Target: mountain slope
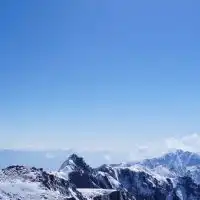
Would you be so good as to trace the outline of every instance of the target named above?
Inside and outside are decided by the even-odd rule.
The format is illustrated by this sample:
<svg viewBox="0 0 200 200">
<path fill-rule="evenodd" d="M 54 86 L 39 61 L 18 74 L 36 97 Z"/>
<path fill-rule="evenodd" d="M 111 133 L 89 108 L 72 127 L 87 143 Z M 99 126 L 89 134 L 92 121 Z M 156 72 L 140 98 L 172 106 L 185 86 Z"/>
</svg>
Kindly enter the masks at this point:
<svg viewBox="0 0 200 200">
<path fill-rule="evenodd" d="M 67 173 L 66 178 L 75 185 L 79 188 L 85 188 L 112 189 L 117 190 L 124 194 L 128 198 L 144 199 L 149 198 L 153 200 L 159 199 L 160 200 L 164 200 L 170 195 L 176 200 L 176 194 L 174 190 L 172 182 L 168 179 L 164 178 L 153 173 L 148 169 L 144 170 L 144 168 L 140 168 L 140 166 L 134 167 L 128 167 L 104 165 L 98 168 L 94 169 L 88 166 L 82 158 L 77 158 L 77 156 L 72 155 L 64 162 L 59 171 L 61 173 Z M 77 160 L 82 161 L 77 163 Z"/>
<path fill-rule="evenodd" d="M 165 177 L 172 178 L 176 178 L 182 176 L 190 176 L 198 185 L 200 182 L 200 154 L 181 150 L 177 150 L 177 151 L 165 154 L 164 156 L 158 158 L 148 159 L 145 160 L 139 163 L 139 164 L 148 168 L 152 171 Z"/>
<path fill-rule="evenodd" d="M 200 165 L 200 154 L 186 151 L 181 150 L 177 150 L 177 151 L 169 153 L 166 154 L 158 158 L 148 159 L 146 159 L 140 163 L 151 168 L 161 165 L 171 169 L 184 171 L 186 167 L 195 166 Z"/>
<path fill-rule="evenodd" d="M 34 167 L 17 166 L 11 166 L 1 170 L 0 173 L 0 200 L 37 200 L 41 199 L 52 200 L 99 200 L 103 199 L 112 200 L 200 200 L 200 186 L 195 180 L 200 177 L 199 168 L 199 156 L 200 155 L 188 152 L 178 151 L 164 155 L 163 157 L 145 160 L 141 162 L 115 165 L 103 165 L 97 168 L 92 168 L 80 157 L 73 153 L 61 166 L 57 172 L 47 172 L 42 169 L 38 169 Z"/>
<path fill-rule="evenodd" d="M 51 173 L 47 173 L 42 169 L 38 169 L 33 167 L 15 166 L 10 166 L 0 171 L 0 200 L 51 200 L 98 200 L 102 199 L 115 200 L 136 200 L 131 196 L 122 191 L 113 190 L 105 189 L 77 189 L 76 186 L 69 181 L 65 179 L 59 177 Z M 76 168 L 74 169 L 80 170 L 80 168 Z"/>
<path fill-rule="evenodd" d="M 104 172 L 102 172 L 96 169 L 91 168 L 84 160 L 84 159 L 74 154 L 72 154 L 61 166 L 59 170 L 59 175 L 75 184 L 78 188 L 95 188 L 110 189 L 114 188 L 116 189 L 120 188 L 120 183 L 114 179 L 113 178 L 113 177 L 108 174 Z"/>
<path fill-rule="evenodd" d="M 10 200 L 35 200 L 39 199 L 56 200 L 68 200 L 66 199 L 73 200 L 71 199 L 83 200 L 85 199 L 80 192 L 77 191 L 75 186 L 68 181 L 57 177 L 42 170 L 43 169 L 30 168 L 22 166 L 11 166 L 0 171 L 0 199 L 5 200 L 9 199 Z"/>
</svg>

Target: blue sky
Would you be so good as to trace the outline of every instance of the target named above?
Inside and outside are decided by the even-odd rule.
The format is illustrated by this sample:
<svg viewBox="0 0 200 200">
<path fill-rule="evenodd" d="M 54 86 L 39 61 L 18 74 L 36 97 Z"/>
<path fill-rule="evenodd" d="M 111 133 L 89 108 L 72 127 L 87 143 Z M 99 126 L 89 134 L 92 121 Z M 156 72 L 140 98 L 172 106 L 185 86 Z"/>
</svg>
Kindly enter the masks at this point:
<svg viewBox="0 0 200 200">
<path fill-rule="evenodd" d="M 181 137 L 195 132 L 200 133 L 199 115 L 200 111 L 200 55 L 199 1 L 162 1 L 158 0 L 146 1 L 109 1 L 105 0 L 99 1 L 90 0 L 86 1 L 63 0 L 57 1 L 50 0 L 18 1 L 5 0 L 0 2 L 0 22 L 1 26 L 0 37 L 0 132 L 1 138 L 0 147 L 5 148 L 25 147 L 29 146 L 49 148 L 97 148 L 130 149 L 135 144 L 143 144 L 162 140 L 169 137 Z"/>
</svg>

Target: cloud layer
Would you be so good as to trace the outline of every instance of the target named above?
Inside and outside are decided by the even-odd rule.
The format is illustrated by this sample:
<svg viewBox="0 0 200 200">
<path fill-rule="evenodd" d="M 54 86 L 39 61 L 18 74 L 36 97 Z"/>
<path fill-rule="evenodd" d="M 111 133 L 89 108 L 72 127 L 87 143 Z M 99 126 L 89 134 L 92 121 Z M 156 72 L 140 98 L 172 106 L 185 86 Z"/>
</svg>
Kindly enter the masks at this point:
<svg viewBox="0 0 200 200">
<path fill-rule="evenodd" d="M 152 143 L 150 143 L 144 146 L 137 146 L 134 151 L 130 152 L 130 159 L 133 160 L 142 159 L 152 157 L 156 157 L 161 155 L 170 151 L 173 151 L 177 149 L 181 149 L 186 151 L 199 152 L 200 152 L 200 134 L 194 133 L 192 134 L 187 135 L 180 137 L 173 137 L 167 138 L 162 141 L 156 141 Z"/>
<path fill-rule="evenodd" d="M 170 138 L 166 139 L 166 144 L 169 150 L 170 149 L 180 149 L 188 151 L 200 152 L 200 134 L 194 133 L 189 135 L 188 135 L 178 138 Z"/>
<path fill-rule="evenodd" d="M 77 152 L 82 156 L 86 156 L 91 162 L 95 161 L 94 162 L 99 164 L 99 160 L 105 163 L 114 163 L 126 161 L 131 161 L 138 160 L 160 156 L 163 154 L 176 149 L 181 149 L 187 151 L 200 152 L 200 134 L 196 133 L 192 133 L 194 134 L 185 135 L 181 137 L 173 137 L 154 140 L 144 144 L 138 144 L 137 141 L 133 141 L 130 139 L 123 138 L 125 139 L 122 141 L 116 137 L 116 142 L 113 138 L 114 145 L 112 146 L 113 141 L 111 145 L 111 140 L 107 139 L 106 138 L 105 143 L 101 143 L 95 147 L 87 145 L 88 144 L 96 144 L 94 140 L 89 143 L 84 143 L 78 148 L 74 147 L 73 149 L 65 149 L 61 147 L 60 149 L 47 148 L 43 145 L 27 145 L 21 149 L 25 150 L 36 151 L 45 151 L 46 159 L 54 159 L 62 152 L 66 152 L 70 153 Z M 112 149 L 106 149 L 106 147 L 110 147 L 115 147 Z M 21 148 L 15 148 L 20 150 Z M 55 152 L 59 152 L 56 155 Z M 127 144 L 126 142 L 127 139 Z"/>
</svg>

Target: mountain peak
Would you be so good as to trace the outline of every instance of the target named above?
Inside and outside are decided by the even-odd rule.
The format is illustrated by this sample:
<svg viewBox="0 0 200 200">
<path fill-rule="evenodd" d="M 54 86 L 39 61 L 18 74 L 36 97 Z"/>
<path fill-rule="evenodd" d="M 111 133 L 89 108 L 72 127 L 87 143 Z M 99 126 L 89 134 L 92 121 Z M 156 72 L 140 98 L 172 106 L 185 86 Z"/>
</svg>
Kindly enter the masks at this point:
<svg viewBox="0 0 200 200">
<path fill-rule="evenodd" d="M 171 154 L 181 155 L 185 154 L 189 155 L 190 154 L 195 154 L 195 153 L 188 151 L 186 151 L 182 149 L 176 149 L 176 150 L 171 152 Z M 169 153 L 168 152 L 168 154 L 169 154 Z"/>
<path fill-rule="evenodd" d="M 72 154 L 68 157 L 68 161 L 70 159 L 74 161 L 76 161 L 78 159 L 83 159 L 83 158 L 74 153 Z"/>
<path fill-rule="evenodd" d="M 179 149 L 176 150 L 168 153 L 167 153 L 160 157 L 151 159 L 147 159 L 141 162 L 141 164 L 146 166 L 152 169 L 153 168 L 155 168 L 159 166 L 162 166 L 179 173 L 179 175 L 183 175 L 186 173 L 187 169 L 187 167 L 200 165 L 200 154 L 187 151 L 186 151 Z"/>
<path fill-rule="evenodd" d="M 187 152 L 188 151 L 185 151 L 181 149 L 176 149 L 175 153 L 180 154 Z"/>
<path fill-rule="evenodd" d="M 200 154 L 198 153 L 191 152 L 189 151 L 185 151 L 181 149 L 177 149 L 177 150 L 167 153 L 162 157 L 179 157 L 182 161 L 182 159 L 185 160 L 186 158 L 190 159 L 191 157 L 194 158 L 200 159 Z"/>
<path fill-rule="evenodd" d="M 92 168 L 84 161 L 83 157 L 79 157 L 77 154 L 73 154 L 71 155 L 70 155 L 66 161 L 62 164 L 59 170 L 60 171 L 72 171 L 70 170 L 79 171 L 87 171 L 85 172 L 91 171 Z"/>
</svg>

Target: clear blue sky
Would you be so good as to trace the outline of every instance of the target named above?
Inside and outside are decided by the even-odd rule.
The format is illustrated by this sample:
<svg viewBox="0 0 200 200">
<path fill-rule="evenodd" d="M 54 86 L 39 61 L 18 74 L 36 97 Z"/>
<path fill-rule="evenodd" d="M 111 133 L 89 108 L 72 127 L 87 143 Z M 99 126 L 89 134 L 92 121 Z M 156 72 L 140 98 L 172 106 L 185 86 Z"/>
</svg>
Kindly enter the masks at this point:
<svg viewBox="0 0 200 200">
<path fill-rule="evenodd" d="M 82 146 L 107 148 L 105 147 L 122 148 L 126 146 L 131 147 L 131 143 L 143 143 L 157 139 L 187 134 L 200 131 L 200 22 L 200 1 L 173 0 L 165 1 L 155 0 L 149 1 L 89 0 L 85 1 L 65 0 L 33 0 L 22 0 L 18 1 L 10 0 L 1 0 L 0 5 L 0 111 L 0 132 L 1 138 L 0 147 L 10 147 L 32 145 L 44 145 L 44 147 L 78 147 Z M 93 141 L 95 137 L 97 141 Z"/>
</svg>

